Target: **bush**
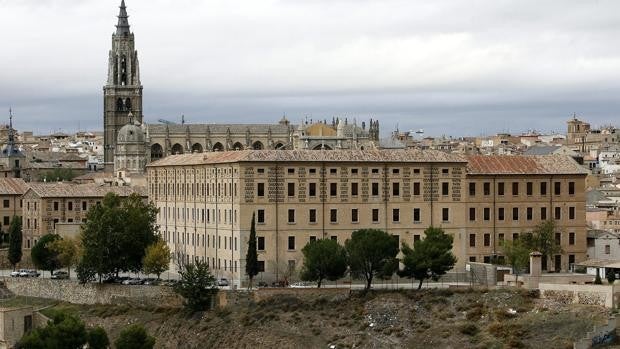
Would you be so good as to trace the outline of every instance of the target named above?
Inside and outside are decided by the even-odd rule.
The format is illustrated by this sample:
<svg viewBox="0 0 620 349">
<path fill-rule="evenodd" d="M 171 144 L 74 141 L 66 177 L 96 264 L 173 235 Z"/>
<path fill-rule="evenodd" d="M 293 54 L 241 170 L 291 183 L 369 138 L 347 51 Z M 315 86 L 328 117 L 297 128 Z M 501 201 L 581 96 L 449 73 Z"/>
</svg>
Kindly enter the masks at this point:
<svg viewBox="0 0 620 349">
<path fill-rule="evenodd" d="M 613 284 L 614 283 L 616 279 L 615 274 L 616 273 L 612 271 L 607 273 L 606 277 L 609 284 Z"/>
<path fill-rule="evenodd" d="M 134 324 L 125 328 L 120 334 L 119 338 L 115 342 L 115 347 L 118 349 L 152 349 L 155 344 L 155 337 L 149 336 L 145 329 L 142 325 L 138 324 Z"/>
<path fill-rule="evenodd" d="M 210 271 L 207 263 L 197 260 L 193 263 L 184 265 L 180 272 L 181 276 L 181 280 L 174 286 L 174 291 L 183 297 L 185 306 L 192 311 L 203 311 L 209 309 L 214 301 L 214 298 L 218 291 L 215 278 Z"/>
</svg>

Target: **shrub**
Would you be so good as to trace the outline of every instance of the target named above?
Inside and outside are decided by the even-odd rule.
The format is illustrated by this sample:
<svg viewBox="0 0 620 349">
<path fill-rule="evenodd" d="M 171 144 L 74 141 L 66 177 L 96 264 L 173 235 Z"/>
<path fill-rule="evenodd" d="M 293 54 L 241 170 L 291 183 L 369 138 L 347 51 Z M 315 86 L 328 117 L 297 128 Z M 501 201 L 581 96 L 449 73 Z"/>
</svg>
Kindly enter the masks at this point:
<svg viewBox="0 0 620 349">
<path fill-rule="evenodd" d="M 478 327 L 474 324 L 472 323 L 468 323 L 463 325 L 460 327 L 460 332 L 463 334 L 467 335 L 472 336 L 476 335 L 479 331 Z"/>
</svg>

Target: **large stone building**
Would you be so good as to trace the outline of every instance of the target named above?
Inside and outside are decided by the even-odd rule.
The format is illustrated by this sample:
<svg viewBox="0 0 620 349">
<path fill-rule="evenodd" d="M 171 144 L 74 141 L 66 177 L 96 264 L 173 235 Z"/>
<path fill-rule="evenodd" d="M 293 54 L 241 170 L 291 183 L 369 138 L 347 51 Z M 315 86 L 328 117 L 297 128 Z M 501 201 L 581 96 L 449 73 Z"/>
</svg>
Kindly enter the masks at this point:
<svg viewBox="0 0 620 349">
<path fill-rule="evenodd" d="M 263 279 L 274 280 L 299 267 L 302 260 L 301 250 L 309 240 L 328 238 L 344 243 L 353 230 L 364 228 L 382 229 L 410 244 L 424 236 L 424 228 L 438 225 L 454 237 L 454 252 L 458 258 L 457 268 L 462 268 L 466 261 L 489 261 L 493 255 L 501 256 L 501 241 L 513 239 L 545 220 L 554 219 L 559 227 L 555 237 L 563 248 L 563 254 L 549 259 L 554 269 L 567 270 L 570 263 L 585 259 L 586 251 L 584 186 L 586 171 L 567 156 L 480 156 L 468 157 L 436 151 L 403 150 L 281 151 L 244 151 L 171 156 L 148 165 L 149 198 L 159 208 L 158 221 L 162 235 L 178 259 L 189 261 L 195 258 L 207 261 L 218 275 L 231 278 L 238 282 L 244 280 L 244 262 L 252 215 L 256 214 L 259 257 Z"/>
<path fill-rule="evenodd" d="M 23 179 L 17 178 L 0 178 L 0 228 L 4 233 L 8 233 L 10 224 L 12 220 L 15 216 L 22 217 L 22 195 L 27 191 L 28 186 Z"/>
</svg>

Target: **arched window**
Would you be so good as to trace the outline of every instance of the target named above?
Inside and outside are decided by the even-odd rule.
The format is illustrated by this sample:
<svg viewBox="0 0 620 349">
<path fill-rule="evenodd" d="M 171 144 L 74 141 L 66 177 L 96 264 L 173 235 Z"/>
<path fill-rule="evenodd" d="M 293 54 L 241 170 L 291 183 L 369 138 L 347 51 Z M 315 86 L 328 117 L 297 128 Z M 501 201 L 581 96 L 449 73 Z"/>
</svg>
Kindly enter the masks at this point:
<svg viewBox="0 0 620 349">
<path fill-rule="evenodd" d="M 131 111 L 132 109 L 131 99 L 130 98 L 126 98 L 125 103 L 125 110 Z"/>
<path fill-rule="evenodd" d="M 118 111 L 122 111 L 123 109 L 123 100 L 120 98 L 118 98 L 116 102 L 116 110 Z"/>
<path fill-rule="evenodd" d="M 201 144 L 199 143 L 194 143 L 192 147 L 192 153 L 201 153 L 203 152 L 203 148 Z"/>
<path fill-rule="evenodd" d="M 183 154 L 183 148 L 180 144 L 176 143 L 172 148 L 172 154 Z"/>
<path fill-rule="evenodd" d="M 223 151 L 224 149 L 223 145 L 219 142 L 218 142 L 213 145 L 213 151 Z"/>
<path fill-rule="evenodd" d="M 156 143 L 151 146 L 151 161 L 154 161 L 162 158 L 163 156 L 163 149 L 161 145 L 157 143 Z"/>
<path fill-rule="evenodd" d="M 264 148 L 263 144 L 259 141 L 257 141 L 253 143 L 252 148 L 255 150 L 260 150 L 264 149 Z"/>
<path fill-rule="evenodd" d="M 242 150 L 244 149 L 242 144 L 239 142 L 235 142 L 233 146 L 233 150 Z"/>
</svg>

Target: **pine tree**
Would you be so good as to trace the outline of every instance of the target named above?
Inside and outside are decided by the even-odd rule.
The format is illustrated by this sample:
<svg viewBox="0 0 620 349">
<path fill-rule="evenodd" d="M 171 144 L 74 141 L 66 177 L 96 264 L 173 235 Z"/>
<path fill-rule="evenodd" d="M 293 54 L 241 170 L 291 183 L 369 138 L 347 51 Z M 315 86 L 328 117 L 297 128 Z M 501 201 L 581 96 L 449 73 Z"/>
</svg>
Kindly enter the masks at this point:
<svg viewBox="0 0 620 349">
<path fill-rule="evenodd" d="M 252 217 L 251 226 L 250 237 L 248 243 L 248 249 L 246 257 L 246 273 L 248 276 L 250 281 L 249 284 L 249 288 L 251 288 L 254 276 L 258 274 L 259 270 L 258 266 L 257 245 L 257 240 L 255 226 L 255 216 L 254 213 Z"/>
</svg>

